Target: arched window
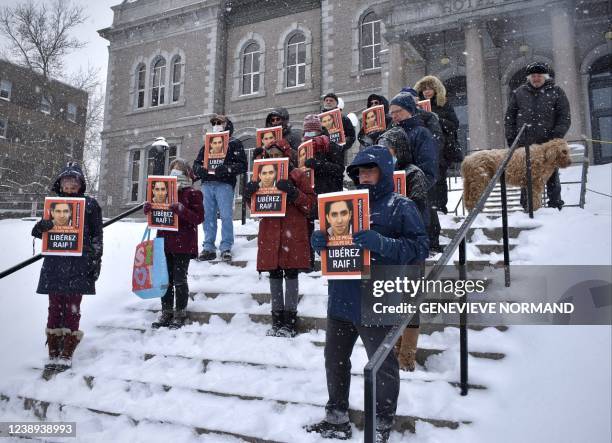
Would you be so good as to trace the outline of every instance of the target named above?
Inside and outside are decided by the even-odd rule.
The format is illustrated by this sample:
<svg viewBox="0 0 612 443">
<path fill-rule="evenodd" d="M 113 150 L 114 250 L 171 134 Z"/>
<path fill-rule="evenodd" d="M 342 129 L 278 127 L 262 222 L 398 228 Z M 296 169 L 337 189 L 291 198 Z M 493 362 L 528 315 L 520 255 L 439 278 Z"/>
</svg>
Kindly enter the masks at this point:
<svg viewBox="0 0 612 443">
<path fill-rule="evenodd" d="M 259 91 L 260 69 L 260 55 L 261 57 L 260 47 L 257 43 L 251 42 L 244 48 L 242 59 L 242 80 L 241 95 L 247 95 L 256 93 Z"/>
<path fill-rule="evenodd" d="M 592 138 L 595 140 L 600 140 L 603 142 L 593 141 L 593 150 L 596 164 L 612 162 L 612 144 L 609 143 L 612 139 L 612 54 L 608 54 L 600 58 L 593 63 L 589 70 L 589 96 L 591 120 Z"/>
<path fill-rule="evenodd" d="M 136 94 L 137 92 L 136 101 L 136 108 L 139 109 L 144 107 L 145 103 L 145 89 L 146 69 L 145 65 L 141 62 L 136 69 L 135 74 Z"/>
<path fill-rule="evenodd" d="M 380 61 L 379 54 L 381 50 L 381 21 L 374 12 L 368 12 L 362 19 L 360 29 L 360 53 L 361 69 L 364 70 L 377 68 L 381 66 Z"/>
<path fill-rule="evenodd" d="M 151 106 L 156 106 L 165 104 L 165 94 L 166 72 L 166 61 L 162 56 L 153 64 L 152 73 L 151 98 Z"/>
<path fill-rule="evenodd" d="M 288 41 L 286 47 L 286 86 L 287 88 L 299 86 L 303 86 L 305 83 L 306 65 L 306 37 L 301 33 L 295 33 Z"/>
<path fill-rule="evenodd" d="M 182 61 L 180 56 L 176 56 L 173 60 L 172 65 L 172 103 L 179 101 L 181 96 L 182 72 Z"/>
</svg>

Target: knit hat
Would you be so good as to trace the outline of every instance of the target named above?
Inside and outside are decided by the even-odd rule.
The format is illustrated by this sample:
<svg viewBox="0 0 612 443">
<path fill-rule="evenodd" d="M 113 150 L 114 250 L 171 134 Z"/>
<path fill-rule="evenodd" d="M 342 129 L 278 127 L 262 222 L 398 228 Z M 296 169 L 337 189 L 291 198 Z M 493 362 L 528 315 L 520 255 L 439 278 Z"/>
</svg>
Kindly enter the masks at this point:
<svg viewBox="0 0 612 443">
<path fill-rule="evenodd" d="M 416 113 L 416 105 L 415 101 L 413 97 L 410 93 L 406 92 L 402 92 L 398 94 L 391 100 L 390 105 L 396 105 L 402 107 L 413 115 Z"/>
<path fill-rule="evenodd" d="M 333 98 L 338 104 L 339 100 L 337 96 L 337 95 L 331 92 L 327 94 L 323 97 L 323 101 L 324 100 L 327 98 Z"/>
<path fill-rule="evenodd" d="M 409 87 L 405 87 L 401 89 L 400 93 L 408 93 L 412 95 L 414 97 L 418 97 L 418 92 L 413 88 Z"/>
<path fill-rule="evenodd" d="M 314 114 L 309 114 L 304 118 L 304 122 L 303 129 L 304 134 L 316 132 L 317 134 L 321 134 L 322 128 L 321 122 L 319 116 Z"/>
<path fill-rule="evenodd" d="M 549 72 L 549 68 L 547 64 L 542 62 L 534 62 L 527 65 L 526 69 L 526 73 L 527 75 L 534 74 L 548 74 Z"/>
</svg>

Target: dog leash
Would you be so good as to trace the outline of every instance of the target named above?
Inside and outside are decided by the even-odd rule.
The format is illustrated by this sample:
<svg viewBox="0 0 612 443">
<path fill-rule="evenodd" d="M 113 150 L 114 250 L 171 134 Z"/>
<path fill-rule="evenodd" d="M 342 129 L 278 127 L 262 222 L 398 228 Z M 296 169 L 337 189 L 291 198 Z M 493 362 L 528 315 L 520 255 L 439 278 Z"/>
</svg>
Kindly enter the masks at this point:
<svg viewBox="0 0 612 443">
<path fill-rule="evenodd" d="M 612 141 L 607 141 L 594 139 L 586 138 L 584 140 L 593 142 L 609 144 L 612 144 Z"/>
</svg>

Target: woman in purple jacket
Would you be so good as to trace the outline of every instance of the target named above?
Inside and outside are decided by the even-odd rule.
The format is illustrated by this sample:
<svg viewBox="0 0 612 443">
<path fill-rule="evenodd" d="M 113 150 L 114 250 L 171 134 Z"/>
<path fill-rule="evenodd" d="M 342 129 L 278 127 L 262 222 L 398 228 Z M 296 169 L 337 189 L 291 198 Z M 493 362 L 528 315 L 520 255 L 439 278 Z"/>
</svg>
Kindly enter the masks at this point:
<svg viewBox="0 0 612 443">
<path fill-rule="evenodd" d="M 190 260 L 197 257 L 198 250 L 197 239 L 197 226 L 202 223 L 204 218 L 203 197 L 201 191 L 192 188 L 192 170 L 185 160 L 177 158 L 170 165 L 170 175 L 177 176 L 178 188 L 178 201 L 169 206 L 178 215 L 179 225 L 179 231 L 158 231 L 157 236 L 164 238 L 164 245 L 169 277 L 169 285 L 167 291 L 161 300 L 162 304 L 162 311 L 159 320 L 151 324 L 153 328 L 166 327 L 177 329 L 184 325 L 187 316 L 186 311 L 189 295 L 187 277 Z M 151 210 L 151 205 L 147 202 L 144 206 L 144 211 L 147 215 Z"/>
</svg>

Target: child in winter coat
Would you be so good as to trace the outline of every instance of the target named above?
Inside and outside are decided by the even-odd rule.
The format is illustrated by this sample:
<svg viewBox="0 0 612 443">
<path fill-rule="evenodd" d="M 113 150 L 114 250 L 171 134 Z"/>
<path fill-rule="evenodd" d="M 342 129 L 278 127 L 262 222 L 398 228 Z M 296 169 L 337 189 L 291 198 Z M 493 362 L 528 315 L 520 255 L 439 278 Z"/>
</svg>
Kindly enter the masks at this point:
<svg viewBox="0 0 612 443">
<path fill-rule="evenodd" d="M 52 186 L 52 191 L 61 197 L 78 197 L 85 198 L 85 217 L 82 256 L 45 256 L 41 270 L 37 293 L 50 295 L 46 333 L 49 357 L 49 362 L 45 366 L 45 377 L 56 371 L 62 371 L 71 367 L 73 354 L 84 333 L 79 330 L 80 314 L 80 306 L 83 294 L 95 294 L 95 284 L 100 272 L 103 247 L 102 215 L 100 206 L 94 198 L 85 195 L 86 185 L 84 176 L 80 167 L 75 163 L 70 162 L 61 172 Z M 54 228 L 54 221 L 41 219 L 33 226 L 32 235 L 37 238 L 42 238 L 42 234 Z"/>
<path fill-rule="evenodd" d="M 197 236 L 197 226 L 204 220 L 203 197 L 201 191 L 192 188 L 192 170 L 185 160 L 177 158 L 170 165 L 170 175 L 177 177 L 178 187 L 178 201 L 170 205 L 171 209 L 178 215 L 179 227 L 178 231 L 159 230 L 156 236 L 164 238 L 164 246 L 169 277 L 169 285 L 165 295 L 161 298 L 162 310 L 159 320 L 152 323 L 152 328 L 169 327 L 176 330 L 185 324 L 187 314 L 186 309 L 188 304 L 189 290 L 187 281 L 188 269 L 191 259 L 196 258 L 198 253 Z M 144 213 L 148 214 L 151 210 L 151 204 L 147 202 L 144 206 Z"/>
<path fill-rule="evenodd" d="M 294 337 L 297 333 L 296 328 L 298 296 L 298 273 L 300 269 L 310 269 L 310 248 L 307 217 L 316 203 L 316 196 L 305 173 L 292 165 L 290 146 L 282 140 L 260 153 L 261 158 L 276 158 L 289 157 L 289 179 L 277 181 L 277 188 L 287 193 L 286 215 L 282 217 L 263 217 L 259 224 L 257 270 L 269 272 L 269 278 L 271 297 L 272 327 L 266 335 L 281 337 Z M 259 183 L 252 181 L 245 186 L 244 197 L 248 199 L 259 189 Z M 283 276 L 285 281 L 285 286 L 283 295 Z"/>
</svg>

